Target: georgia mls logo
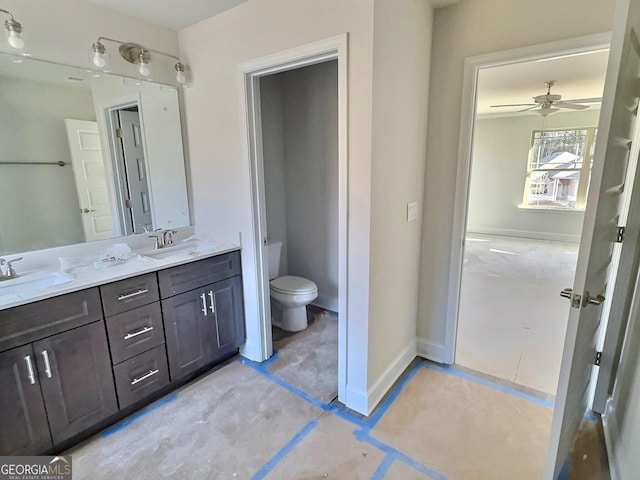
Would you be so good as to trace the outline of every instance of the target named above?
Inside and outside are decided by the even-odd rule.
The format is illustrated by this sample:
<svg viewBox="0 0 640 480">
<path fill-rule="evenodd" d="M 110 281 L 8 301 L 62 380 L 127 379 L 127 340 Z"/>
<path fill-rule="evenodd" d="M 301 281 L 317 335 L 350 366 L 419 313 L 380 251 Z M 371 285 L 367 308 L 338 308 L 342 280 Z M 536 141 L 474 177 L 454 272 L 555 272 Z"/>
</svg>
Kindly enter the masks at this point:
<svg viewBox="0 0 640 480">
<path fill-rule="evenodd" d="M 59 456 L 50 457 L 38 456 L 24 457 L 0 457 L 0 480 L 66 480 L 72 478 L 72 474 L 71 457 Z"/>
</svg>

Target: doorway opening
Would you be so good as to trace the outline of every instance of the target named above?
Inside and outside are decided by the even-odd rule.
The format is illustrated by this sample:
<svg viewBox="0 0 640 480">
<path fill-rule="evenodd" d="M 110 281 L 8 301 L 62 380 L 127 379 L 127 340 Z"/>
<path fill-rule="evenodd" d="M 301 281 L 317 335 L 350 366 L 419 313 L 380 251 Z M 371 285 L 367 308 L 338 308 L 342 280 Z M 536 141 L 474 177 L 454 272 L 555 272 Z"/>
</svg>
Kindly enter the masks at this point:
<svg viewBox="0 0 640 480">
<path fill-rule="evenodd" d="M 239 67 L 243 93 L 242 108 L 247 114 L 247 150 L 250 166 L 253 215 L 253 257 L 247 257 L 248 264 L 255 262 L 258 320 L 256 325 L 248 324 L 248 344 L 258 344 L 260 351 L 250 353 L 263 361 L 270 359 L 266 368 L 279 369 L 279 376 L 324 403 L 329 403 L 335 398 L 348 405 L 346 388 L 347 372 L 347 215 L 348 209 L 347 130 L 347 35 L 341 35 L 247 62 Z M 310 383 L 297 385 L 305 376 Z"/>
<path fill-rule="evenodd" d="M 478 71 L 476 102 L 460 290 L 455 364 L 494 377 L 546 398 L 555 397 L 559 376 L 570 304 L 557 293 L 573 284 L 600 109 L 609 50 L 604 50 L 484 68 Z"/>
<path fill-rule="evenodd" d="M 147 163 L 145 153 L 138 102 L 112 107 L 108 110 L 109 118 L 108 124 L 109 134 L 114 150 L 113 170 L 115 179 L 115 198 L 121 234 L 126 235 L 153 230 L 153 225 L 150 192 L 147 170 Z"/>
</svg>

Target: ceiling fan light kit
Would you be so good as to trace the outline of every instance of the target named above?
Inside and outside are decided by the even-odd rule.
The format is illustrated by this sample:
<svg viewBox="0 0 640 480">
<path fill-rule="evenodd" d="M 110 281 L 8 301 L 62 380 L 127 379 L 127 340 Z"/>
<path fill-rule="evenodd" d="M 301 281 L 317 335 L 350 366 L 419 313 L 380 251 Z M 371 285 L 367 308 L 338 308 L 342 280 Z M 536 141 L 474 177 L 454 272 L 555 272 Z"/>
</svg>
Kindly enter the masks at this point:
<svg viewBox="0 0 640 480">
<path fill-rule="evenodd" d="M 516 107 L 527 107 L 517 112 L 534 111 L 542 116 L 546 116 L 557 112 L 561 109 L 578 110 L 583 110 L 590 107 L 583 104 L 596 103 L 601 103 L 602 97 L 581 98 L 583 99 L 562 100 L 561 94 L 551 94 L 551 88 L 558 83 L 554 80 L 543 82 L 547 88 L 546 94 L 536 96 L 532 97 L 535 103 L 519 104 L 511 104 L 491 105 L 491 108 Z"/>
</svg>

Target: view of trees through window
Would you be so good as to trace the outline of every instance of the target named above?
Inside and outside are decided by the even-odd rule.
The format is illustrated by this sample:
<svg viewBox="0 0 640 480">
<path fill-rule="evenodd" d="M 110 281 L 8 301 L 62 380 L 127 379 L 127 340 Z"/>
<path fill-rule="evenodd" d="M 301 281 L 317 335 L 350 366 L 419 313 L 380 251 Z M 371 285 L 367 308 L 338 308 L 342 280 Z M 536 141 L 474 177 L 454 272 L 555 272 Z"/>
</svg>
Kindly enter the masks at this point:
<svg viewBox="0 0 640 480">
<path fill-rule="evenodd" d="M 549 130 L 533 131 L 532 136 L 524 196 L 524 205 L 531 207 L 547 207 L 571 209 L 583 209 L 585 206 L 596 132 L 595 126 L 581 129 Z"/>
</svg>

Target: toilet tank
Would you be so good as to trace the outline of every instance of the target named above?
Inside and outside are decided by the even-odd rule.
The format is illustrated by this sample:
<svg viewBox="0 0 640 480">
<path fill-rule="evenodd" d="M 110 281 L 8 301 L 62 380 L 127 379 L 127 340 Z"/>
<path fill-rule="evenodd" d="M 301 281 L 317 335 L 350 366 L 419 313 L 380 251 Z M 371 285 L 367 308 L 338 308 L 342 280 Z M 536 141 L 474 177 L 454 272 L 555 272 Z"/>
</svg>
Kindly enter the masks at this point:
<svg viewBox="0 0 640 480">
<path fill-rule="evenodd" d="M 275 242 L 271 243 L 268 243 L 268 260 L 269 280 L 271 280 L 278 277 L 279 273 L 280 259 L 281 256 L 282 242 Z"/>
</svg>

